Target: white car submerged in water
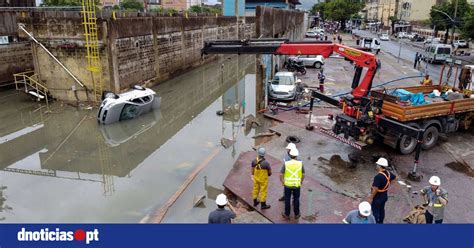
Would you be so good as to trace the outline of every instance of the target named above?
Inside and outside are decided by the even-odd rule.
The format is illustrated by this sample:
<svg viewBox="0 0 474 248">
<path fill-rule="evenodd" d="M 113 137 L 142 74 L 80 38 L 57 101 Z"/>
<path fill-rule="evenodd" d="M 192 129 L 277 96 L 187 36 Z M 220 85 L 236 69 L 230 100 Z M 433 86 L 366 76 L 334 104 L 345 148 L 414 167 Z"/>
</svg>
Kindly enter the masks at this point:
<svg viewBox="0 0 474 248">
<path fill-rule="evenodd" d="M 149 112 L 153 109 L 159 108 L 161 103 L 161 98 L 156 93 L 156 92 L 148 88 L 144 88 L 140 86 L 134 86 L 134 89 L 124 93 L 119 94 L 109 93 L 105 94 L 105 98 L 100 106 L 97 119 L 100 124 L 108 124 L 120 121 L 128 120 Z"/>
</svg>

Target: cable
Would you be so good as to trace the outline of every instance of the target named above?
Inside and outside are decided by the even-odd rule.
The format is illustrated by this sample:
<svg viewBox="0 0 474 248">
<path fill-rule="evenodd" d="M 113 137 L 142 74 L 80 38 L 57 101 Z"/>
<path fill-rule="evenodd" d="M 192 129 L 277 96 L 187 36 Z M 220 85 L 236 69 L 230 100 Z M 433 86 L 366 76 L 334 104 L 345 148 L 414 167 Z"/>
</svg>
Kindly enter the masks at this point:
<svg viewBox="0 0 474 248">
<path fill-rule="evenodd" d="M 405 80 L 403 79 L 417 78 L 424 77 L 420 75 L 416 76 L 408 76 L 392 80 L 375 86 L 372 88 L 378 88 L 376 87 L 384 86 L 391 83 L 398 81 Z M 350 92 L 352 91 L 347 91 L 349 92 L 346 92 L 334 95 L 333 97 L 338 97 L 352 93 Z"/>
</svg>

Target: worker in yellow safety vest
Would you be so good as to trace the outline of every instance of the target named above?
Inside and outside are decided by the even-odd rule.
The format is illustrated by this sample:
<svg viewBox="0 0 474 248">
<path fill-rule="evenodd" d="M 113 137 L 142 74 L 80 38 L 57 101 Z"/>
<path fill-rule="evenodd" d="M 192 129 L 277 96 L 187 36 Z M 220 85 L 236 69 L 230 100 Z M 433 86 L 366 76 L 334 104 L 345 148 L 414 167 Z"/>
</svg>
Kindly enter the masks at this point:
<svg viewBox="0 0 474 248">
<path fill-rule="evenodd" d="M 433 84 L 432 80 L 429 75 L 430 74 L 426 74 L 422 81 L 421 82 L 420 81 L 421 85 L 426 86 L 432 85 Z"/>
<path fill-rule="evenodd" d="M 261 203 L 261 210 L 270 208 L 270 205 L 266 204 L 267 193 L 268 189 L 268 183 L 269 177 L 272 174 L 270 164 L 264 158 L 266 150 L 261 146 L 257 151 L 258 157 L 252 161 L 252 174 L 253 188 L 252 195 L 254 203 L 254 207 L 258 206 L 259 203 Z"/>
<path fill-rule="evenodd" d="M 304 178 L 304 169 L 302 161 L 296 160 L 299 155 L 299 151 L 295 148 L 290 150 L 290 153 L 289 153 L 291 160 L 285 162 L 281 170 L 280 180 L 284 187 L 285 205 L 285 209 L 282 215 L 285 219 L 289 219 L 291 206 L 290 203 L 292 195 L 293 197 L 293 207 L 296 220 L 300 217 L 300 196 L 301 186 L 303 182 Z"/>
<path fill-rule="evenodd" d="M 436 224 L 442 224 L 444 216 L 444 209 L 448 202 L 448 193 L 445 189 L 440 187 L 441 183 L 439 176 L 432 176 L 429 180 L 430 186 L 427 186 L 420 191 L 422 195 L 425 203 L 424 206 L 428 207 L 425 213 L 426 223 L 429 224 L 435 223 Z"/>
</svg>

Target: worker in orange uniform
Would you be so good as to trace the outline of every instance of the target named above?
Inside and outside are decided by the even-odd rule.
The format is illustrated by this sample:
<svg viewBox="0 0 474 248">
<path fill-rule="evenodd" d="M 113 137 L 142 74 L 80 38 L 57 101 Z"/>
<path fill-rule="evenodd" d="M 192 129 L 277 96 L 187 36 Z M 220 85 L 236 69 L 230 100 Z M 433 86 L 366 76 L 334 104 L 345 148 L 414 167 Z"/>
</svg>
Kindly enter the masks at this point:
<svg viewBox="0 0 474 248">
<path fill-rule="evenodd" d="M 424 86 L 428 86 L 433 84 L 432 80 L 429 75 L 430 74 L 425 74 L 425 76 L 421 82 L 419 83 Z"/>
<path fill-rule="evenodd" d="M 258 206 L 259 203 L 261 203 L 261 210 L 270 208 L 270 205 L 266 204 L 266 202 L 268 187 L 269 176 L 272 174 L 270 164 L 264 158 L 266 150 L 261 146 L 257 151 L 258 154 L 257 158 L 252 161 L 252 174 L 253 188 L 252 195 L 254 203 L 254 207 Z"/>
</svg>

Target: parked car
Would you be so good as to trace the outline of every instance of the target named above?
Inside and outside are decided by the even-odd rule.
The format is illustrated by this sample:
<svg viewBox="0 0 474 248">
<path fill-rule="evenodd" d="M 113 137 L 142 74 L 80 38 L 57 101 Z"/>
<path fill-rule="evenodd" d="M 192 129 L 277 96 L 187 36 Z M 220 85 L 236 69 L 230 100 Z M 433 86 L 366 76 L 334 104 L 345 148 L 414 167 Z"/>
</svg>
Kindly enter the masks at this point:
<svg viewBox="0 0 474 248">
<path fill-rule="evenodd" d="M 418 37 L 418 34 L 414 32 L 412 33 L 410 33 L 406 35 L 406 38 L 410 39 L 410 40 L 416 37 L 417 35 Z"/>
<path fill-rule="evenodd" d="M 294 100 L 296 96 L 296 82 L 297 78 L 293 72 L 278 72 L 274 75 L 273 80 L 269 81 L 268 89 L 268 93 L 269 98 L 277 100 Z"/>
<path fill-rule="evenodd" d="M 324 32 L 325 34 L 324 29 L 320 28 L 315 28 L 317 27 L 313 28 L 312 32 L 313 31 L 317 33 L 321 33 L 324 34 Z"/>
<path fill-rule="evenodd" d="M 305 33 L 305 37 L 310 38 L 317 38 L 319 37 L 318 33 L 317 33 L 313 31 L 308 31 Z"/>
<path fill-rule="evenodd" d="M 446 59 L 451 57 L 452 49 L 451 45 L 445 44 L 430 44 L 430 45 L 426 47 L 424 52 L 423 55 L 423 59 L 426 61 L 430 63 L 437 62 L 442 62 L 446 61 Z"/>
<path fill-rule="evenodd" d="M 428 37 L 424 42 L 426 44 L 431 44 L 440 43 L 441 41 L 441 39 L 439 38 Z"/>
<path fill-rule="evenodd" d="M 106 93 L 105 97 L 100 106 L 97 119 L 100 124 L 108 124 L 120 121 L 129 120 L 146 113 L 154 109 L 159 108 L 162 99 L 156 94 L 156 92 L 148 88 L 144 88 L 140 86 L 134 86 L 133 89 L 125 93 L 117 94 L 110 92 Z"/>
<path fill-rule="evenodd" d="M 469 47 L 468 43 L 464 40 L 456 40 L 453 42 L 453 46 L 456 48 L 469 48 Z"/>
<path fill-rule="evenodd" d="M 380 40 L 383 41 L 389 41 L 390 39 L 388 34 L 384 33 L 380 35 Z"/>
<path fill-rule="evenodd" d="M 411 41 L 416 42 L 424 42 L 425 40 L 425 38 L 424 37 L 419 35 L 415 35 L 414 37 L 410 39 Z"/>
<path fill-rule="evenodd" d="M 399 32 L 394 36 L 397 36 L 395 37 L 399 39 L 403 39 L 407 38 L 407 33 L 405 32 Z"/>
<path fill-rule="evenodd" d="M 295 56 L 289 57 L 289 59 L 293 59 L 297 61 L 301 61 L 304 66 L 309 67 L 313 67 L 317 69 L 321 69 L 324 64 L 324 57 L 321 55 L 301 55 L 299 56 Z"/>
</svg>

